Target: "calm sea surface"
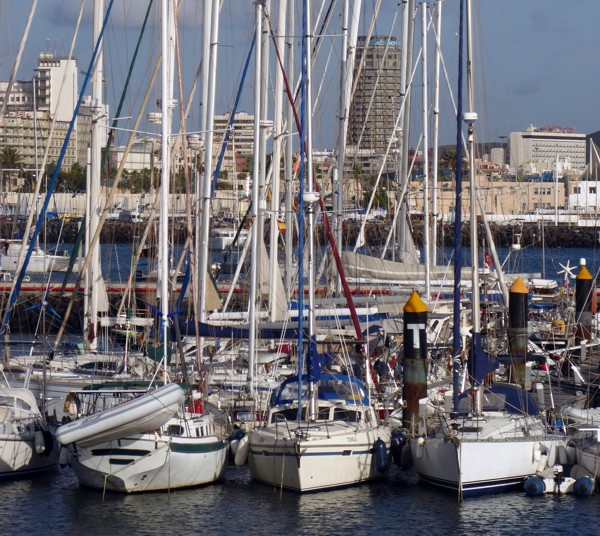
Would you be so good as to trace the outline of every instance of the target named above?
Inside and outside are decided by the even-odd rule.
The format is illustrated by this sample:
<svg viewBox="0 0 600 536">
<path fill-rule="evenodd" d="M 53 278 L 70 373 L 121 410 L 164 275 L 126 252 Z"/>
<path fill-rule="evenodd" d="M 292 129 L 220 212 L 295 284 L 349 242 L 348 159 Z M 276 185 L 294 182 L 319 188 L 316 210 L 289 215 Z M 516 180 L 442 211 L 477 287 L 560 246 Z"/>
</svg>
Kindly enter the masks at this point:
<svg viewBox="0 0 600 536">
<path fill-rule="evenodd" d="M 571 496 L 530 498 L 519 492 L 469 499 L 459 505 L 454 496 L 438 492 L 421 484 L 412 470 L 404 471 L 394 466 L 386 478 L 377 482 L 340 490 L 301 495 L 253 482 L 247 466 L 238 470 L 230 466 L 222 482 L 207 487 L 173 492 L 126 496 L 99 492 L 81 488 L 69 467 L 35 479 L 0 482 L 0 535 L 29 534 L 93 535 L 148 534 L 248 534 L 267 535 L 294 534 L 307 535 L 434 534 L 457 535 L 488 534 L 596 534 L 600 525 L 600 494 L 584 499 Z M 539 248 L 525 248 L 509 258 L 506 266 L 512 271 L 540 272 L 543 263 L 546 277 L 562 281 L 561 264 L 579 265 L 579 258 L 585 258 L 592 275 L 600 268 L 600 253 L 595 249 L 555 248 L 544 252 Z M 106 272 L 113 279 L 125 278 L 129 270 L 127 253 L 132 248 L 103 246 Z M 499 251 L 501 261 L 507 259 L 508 249 Z"/>
<path fill-rule="evenodd" d="M 123 535 L 165 534 L 180 535 L 205 534 L 307 535 L 436 534 L 455 535 L 490 534 L 597 534 L 600 518 L 600 494 L 586 499 L 570 496 L 530 498 L 519 492 L 469 499 L 459 505 L 454 496 L 437 492 L 419 483 L 415 473 L 393 467 L 388 476 L 378 482 L 345 489 L 301 495 L 293 492 L 275 490 L 271 487 L 251 481 L 248 466 L 238 469 L 229 467 L 223 481 L 211 486 L 173 492 L 136 495 L 105 494 L 80 487 L 69 467 L 37 479 L 0 483 L 0 534 Z"/>
<path fill-rule="evenodd" d="M 588 269 L 594 276 L 600 268 L 600 242 L 598 248 L 569 248 L 567 243 L 564 248 L 545 248 L 529 246 L 516 251 L 506 248 L 498 248 L 498 257 L 505 271 L 527 273 L 538 272 L 547 278 L 561 281 L 565 275 L 558 273 L 563 269 L 560 264 L 564 265 L 568 262 L 571 268 L 575 267 L 574 273 L 577 273 L 579 263 L 582 258 L 586 260 Z M 124 244 L 101 244 L 101 252 L 102 272 L 112 281 L 126 281 L 127 277 L 132 271 L 131 261 L 134 249 L 132 245 Z M 448 264 L 452 262 L 452 248 L 445 248 L 438 253 L 438 264 Z M 139 272 L 146 273 L 155 268 L 153 259 L 142 258 L 137 268 Z M 470 252 L 469 247 L 463 247 L 463 254 L 464 264 L 470 263 Z M 212 252 L 213 259 L 217 261 L 223 261 L 224 254 L 220 252 Z M 173 256 L 176 263 L 181 251 L 181 246 L 176 246 Z M 63 244 L 59 248 L 70 252 L 73 246 L 69 244 Z M 63 274 L 57 273 L 52 277 L 62 281 Z M 50 252 L 56 246 L 48 243 L 47 248 Z M 234 257 L 234 263 L 237 263 L 237 257 Z"/>
</svg>

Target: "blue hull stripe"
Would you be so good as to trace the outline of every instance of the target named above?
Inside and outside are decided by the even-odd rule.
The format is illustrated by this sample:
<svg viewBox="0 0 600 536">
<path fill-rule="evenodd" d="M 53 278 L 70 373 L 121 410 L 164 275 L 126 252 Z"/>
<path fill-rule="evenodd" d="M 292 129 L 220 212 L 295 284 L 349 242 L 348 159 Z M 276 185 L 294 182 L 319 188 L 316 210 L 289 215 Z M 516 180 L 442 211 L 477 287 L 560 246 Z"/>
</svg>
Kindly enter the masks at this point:
<svg viewBox="0 0 600 536">
<path fill-rule="evenodd" d="M 464 497 L 474 496 L 493 493 L 497 493 L 522 488 L 524 481 L 526 477 L 512 477 L 510 478 L 486 481 L 480 481 L 464 484 L 462 487 L 462 493 Z M 426 475 L 418 475 L 426 483 L 448 491 L 458 492 L 458 485 L 456 482 L 433 478 Z"/>
<path fill-rule="evenodd" d="M 335 456 L 342 456 L 340 457 L 350 456 L 365 455 L 372 454 L 371 450 L 357 451 L 352 451 L 347 453 L 341 452 L 320 452 L 302 453 L 298 456 L 303 457 Z M 249 452 L 253 455 L 258 456 L 272 457 L 270 456 L 296 457 L 297 455 L 292 452 L 271 452 L 264 450 L 252 450 Z"/>
</svg>

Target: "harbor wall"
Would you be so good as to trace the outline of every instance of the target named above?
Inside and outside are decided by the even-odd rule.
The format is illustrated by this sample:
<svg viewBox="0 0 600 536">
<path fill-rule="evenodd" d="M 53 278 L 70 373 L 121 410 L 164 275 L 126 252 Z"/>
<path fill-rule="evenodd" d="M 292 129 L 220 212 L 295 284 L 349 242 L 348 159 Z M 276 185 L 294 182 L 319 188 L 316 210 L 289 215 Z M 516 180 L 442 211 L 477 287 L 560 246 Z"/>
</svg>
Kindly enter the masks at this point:
<svg viewBox="0 0 600 536">
<path fill-rule="evenodd" d="M 524 223 L 516 225 L 500 225 L 492 223 L 490 227 L 497 247 L 509 247 L 517 242 L 523 246 L 568 247 L 576 248 L 597 246 L 600 241 L 600 228 L 589 226 L 583 227 L 566 224 L 554 224 Z M 101 243 L 133 243 L 141 236 L 148 223 L 145 222 L 106 221 L 102 230 Z M 74 243 L 80 223 L 75 221 L 65 222 L 59 219 L 47 221 L 42 231 L 46 243 Z M 389 229 L 389 223 L 376 221 L 368 223 L 365 229 L 366 243 L 371 246 L 384 245 Z M 0 222 L 0 239 L 10 238 L 24 232 L 25 222 Z M 186 234 L 186 225 L 184 220 L 177 218 L 170 226 L 170 232 L 175 243 L 181 244 L 185 242 Z M 360 228 L 360 223 L 345 222 L 343 235 L 344 239 L 344 246 L 352 246 L 356 241 Z M 454 230 L 452 224 L 445 224 L 439 227 L 439 239 L 444 246 L 453 246 Z M 423 246 L 423 228 L 421 222 L 412 223 L 412 232 L 417 246 Z M 326 244 L 324 224 L 320 224 L 317 228 L 319 244 Z M 469 225 L 463 225 L 463 245 L 469 245 L 470 229 Z M 479 229 L 483 236 L 483 226 L 479 223 Z"/>
</svg>

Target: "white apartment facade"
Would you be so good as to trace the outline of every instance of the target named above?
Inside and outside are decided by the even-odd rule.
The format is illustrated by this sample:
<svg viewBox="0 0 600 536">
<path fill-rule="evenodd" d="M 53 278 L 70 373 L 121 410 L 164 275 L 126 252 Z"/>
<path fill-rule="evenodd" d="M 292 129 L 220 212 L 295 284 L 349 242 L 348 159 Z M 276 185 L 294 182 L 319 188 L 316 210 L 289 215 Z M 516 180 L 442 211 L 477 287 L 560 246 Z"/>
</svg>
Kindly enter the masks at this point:
<svg viewBox="0 0 600 536">
<path fill-rule="evenodd" d="M 517 172 L 521 171 L 525 174 L 540 174 L 546 171 L 555 171 L 558 163 L 559 177 L 562 170 L 569 169 L 577 171 L 584 171 L 586 167 L 586 135 L 574 133 L 572 128 L 558 127 L 544 127 L 538 128 L 531 126 L 523 131 L 511 133 L 509 138 L 510 148 L 510 168 Z"/>
</svg>

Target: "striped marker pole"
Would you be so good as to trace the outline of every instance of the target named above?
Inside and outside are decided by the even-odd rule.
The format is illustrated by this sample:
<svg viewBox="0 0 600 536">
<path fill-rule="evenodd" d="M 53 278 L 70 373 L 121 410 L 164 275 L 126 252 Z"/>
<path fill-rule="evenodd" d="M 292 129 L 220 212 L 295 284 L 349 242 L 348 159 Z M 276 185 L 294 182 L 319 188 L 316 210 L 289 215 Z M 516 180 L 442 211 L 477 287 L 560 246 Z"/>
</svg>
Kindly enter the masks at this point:
<svg viewBox="0 0 600 536">
<path fill-rule="evenodd" d="M 525 367 L 528 338 L 528 289 L 521 278 L 518 276 L 509 291 L 509 350 L 512 362 L 511 373 L 511 381 L 524 385 L 525 379 Z"/>
<path fill-rule="evenodd" d="M 428 309 L 415 290 L 403 308 L 404 332 L 403 381 L 403 396 L 405 403 L 405 409 L 403 415 L 403 423 L 406 428 L 411 429 L 419 422 L 419 400 L 427 396 L 427 337 L 426 332 Z"/>
<path fill-rule="evenodd" d="M 575 343 L 580 345 L 583 340 L 591 341 L 592 323 L 593 318 L 592 307 L 593 279 L 590 273 L 585 266 L 585 259 L 581 259 L 581 268 L 576 277 L 575 298 L 575 312 L 576 326 Z"/>
</svg>

